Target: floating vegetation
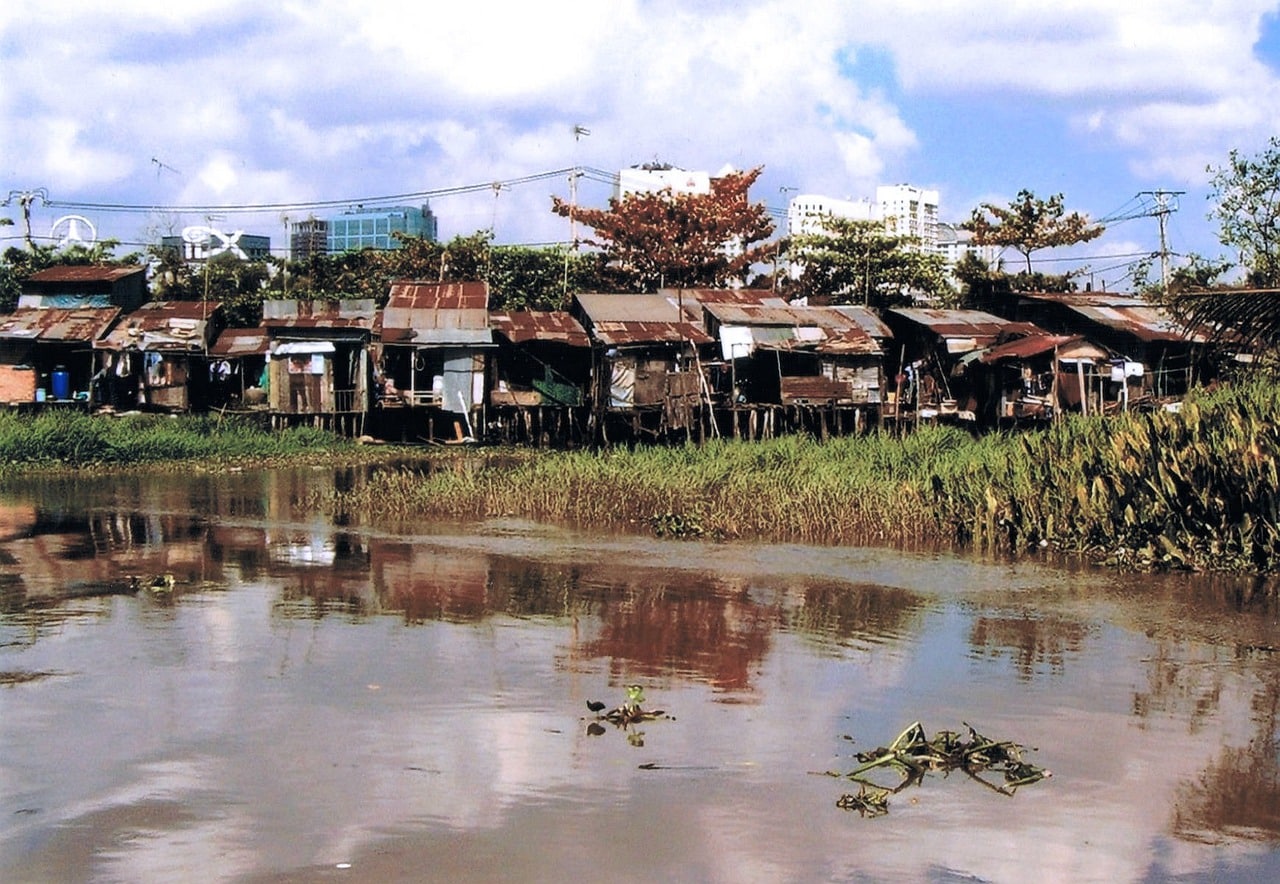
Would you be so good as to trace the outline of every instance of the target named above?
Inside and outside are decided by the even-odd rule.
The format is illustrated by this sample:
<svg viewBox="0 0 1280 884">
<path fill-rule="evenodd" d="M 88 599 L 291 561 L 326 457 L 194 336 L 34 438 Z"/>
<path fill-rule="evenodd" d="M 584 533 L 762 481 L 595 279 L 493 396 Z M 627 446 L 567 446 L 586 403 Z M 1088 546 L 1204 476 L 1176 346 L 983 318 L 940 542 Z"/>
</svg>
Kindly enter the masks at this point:
<svg viewBox="0 0 1280 884">
<path fill-rule="evenodd" d="M 16 670 L 0 671 L 0 686 L 10 686 L 32 682 L 62 675 L 63 673 L 51 670 L 30 671 Z"/>
<path fill-rule="evenodd" d="M 1013 742 L 990 740 L 968 725 L 968 739 L 953 731 L 940 731 L 931 740 L 918 720 L 904 730 L 889 746 L 854 754 L 860 766 L 847 774 L 829 773 L 859 783 L 858 794 L 843 794 L 835 804 L 843 810 L 856 811 L 863 817 L 877 817 L 888 813 L 889 797 L 909 787 L 921 784 L 926 774 L 940 772 L 946 775 L 957 769 L 1001 795 L 1012 796 L 1018 787 L 1031 784 L 1051 776 L 1051 772 L 1022 760 L 1023 747 Z M 871 771 L 892 770 L 900 776 L 895 785 L 885 785 L 870 779 Z"/>
<path fill-rule="evenodd" d="M 606 732 L 603 722 L 613 724 L 617 729 L 628 730 L 628 741 L 633 745 L 642 746 L 644 734 L 638 731 L 630 731 L 632 725 L 669 717 L 664 710 L 645 710 L 641 705 L 644 701 L 643 686 L 636 684 L 626 686 L 627 700 L 618 706 L 605 712 L 607 704 L 601 701 L 589 700 L 586 707 L 595 714 L 595 719 L 587 725 L 587 735 L 598 736 Z"/>
</svg>

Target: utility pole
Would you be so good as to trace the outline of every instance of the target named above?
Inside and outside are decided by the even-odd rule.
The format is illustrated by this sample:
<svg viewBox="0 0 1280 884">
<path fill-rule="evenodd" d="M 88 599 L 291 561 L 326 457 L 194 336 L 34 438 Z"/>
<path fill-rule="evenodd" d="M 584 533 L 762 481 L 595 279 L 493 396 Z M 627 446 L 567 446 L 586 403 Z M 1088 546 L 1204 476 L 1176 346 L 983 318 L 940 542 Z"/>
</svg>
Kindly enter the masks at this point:
<svg viewBox="0 0 1280 884">
<path fill-rule="evenodd" d="M 1177 210 L 1176 197 L 1183 195 L 1185 191 L 1175 191 L 1158 190 L 1154 191 L 1144 191 L 1139 195 L 1150 195 L 1155 202 L 1155 208 L 1149 213 L 1157 218 L 1159 227 L 1161 268 L 1161 290 L 1162 296 L 1167 296 L 1169 288 L 1169 254 L 1167 240 L 1167 221 L 1169 214 Z"/>
<path fill-rule="evenodd" d="M 34 243 L 31 231 L 31 204 L 38 198 L 42 204 L 48 204 L 48 196 L 45 188 L 37 188 L 30 191 L 11 190 L 1 204 L 6 206 L 16 199 L 23 213 L 25 245 L 28 251 L 34 251 Z"/>
</svg>

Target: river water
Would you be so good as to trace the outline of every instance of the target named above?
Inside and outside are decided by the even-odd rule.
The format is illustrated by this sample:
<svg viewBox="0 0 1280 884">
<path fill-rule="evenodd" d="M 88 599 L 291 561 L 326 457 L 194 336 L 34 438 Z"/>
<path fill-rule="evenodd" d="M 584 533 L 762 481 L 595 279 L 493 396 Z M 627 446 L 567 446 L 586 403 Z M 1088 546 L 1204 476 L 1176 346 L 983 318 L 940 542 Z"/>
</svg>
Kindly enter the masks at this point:
<svg viewBox="0 0 1280 884">
<path fill-rule="evenodd" d="M 321 511 L 316 492 L 362 482 L 363 472 L 309 469 L 10 482 L 0 496 L 0 880 L 8 882 L 562 880 L 657 881 L 1047 881 L 1275 880 L 1280 877 L 1280 645 L 1276 606 L 1249 580 L 1129 575 L 1038 561 L 991 561 L 941 553 L 671 541 L 587 534 L 511 521 L 405 530 L 335 523 Z M 1005 795 L 960 772 L 933 774 L 889 797 L 889 814 L 873 818 L 838 808 L 856 752 L 886 745 L 917 719 L 928 732 L 968 729 L 1025 746 L 1023 758 L 1054 775 Z M 660 718 L 621 729 L 587 709 L 588 700 L 621 705 L 633 683 Z"/>
</svg>

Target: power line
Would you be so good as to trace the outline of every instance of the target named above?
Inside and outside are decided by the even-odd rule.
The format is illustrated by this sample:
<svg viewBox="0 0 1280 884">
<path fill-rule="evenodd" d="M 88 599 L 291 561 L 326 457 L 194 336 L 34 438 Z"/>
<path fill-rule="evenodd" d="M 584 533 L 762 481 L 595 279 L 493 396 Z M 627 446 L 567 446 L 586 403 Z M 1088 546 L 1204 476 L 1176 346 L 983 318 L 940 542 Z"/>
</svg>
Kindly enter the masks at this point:
<svg viewBox="0 0 1280 884">
<path fill-rule="evenodd" d="M 48 200 L 44 204 L 55 208 L 88 211 L 135 213 L 167 212 L 174 213 L 256 213 L 286 211 L 300 211 L 351 206 L 373 206 L 391 203 L 492 191 L 496 187 L 508 188 L 564 176 L 576 170 L 565 168 L 505 180 L 463 185 L 453 187 L 386 195 L 342 199 L 253 204 L 197 205 L 130 204 L 122 203 L 97 203 L 76 201 Z"/>
</svg>

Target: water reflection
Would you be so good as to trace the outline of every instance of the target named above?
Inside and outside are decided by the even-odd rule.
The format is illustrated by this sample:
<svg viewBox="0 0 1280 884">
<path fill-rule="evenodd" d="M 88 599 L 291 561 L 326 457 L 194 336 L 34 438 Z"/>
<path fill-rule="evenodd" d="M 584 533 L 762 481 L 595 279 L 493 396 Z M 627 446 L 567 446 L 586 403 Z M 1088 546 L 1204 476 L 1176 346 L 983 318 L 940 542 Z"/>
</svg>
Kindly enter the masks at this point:
<svg viewBox="0 0 1280 884">
<path fill-rule="evenodd" d="M 59 674 L 0 686 L 0 775 L 11 834 L 0 834 L 0 876 L 8 880 L 147 879 L 183 867 L 182 851 L 199 840 L 201 878 L 314 880 L 346 860 L 367 879 L 411 879 L 427 862 L 477 880 L 502 874 L 494 856 L 516 857 L 533 879 L 601 873 L 591 854 L 599 844 L 623 844 L 640 877 L 736 879 L 927 878 L 1134 880 L 1179 875 L 1242 879 L 1280 863 L 1280 662 L 1275 595 L 1260 581 L 1122 576 L 876 551 L 697 544 L 600 537 L 518 524 L 432 525 L 410 535 L 377 525 L 335 525 L 319 505 L 331 490 L 367 480 L 364 468 L 21 482 L 0 491 L 0 671 Z M 1014 802 L 937 784 L 864 830 L 833 806 L 844 787 L 814 773 L 847 766 L 850 749 L 882 744 L 916 718 L 935 729 L 971 722 L 985 732 L 1034 746 L 1055 779 Z M 586 699 L 618 703 L 628 682 L 644 683 L 648 704 L 674 714 L 634 742 L 589 738 Z M 152 591 L 146 578 L 172 574 L 173 592 Z M 662 842 L 658 851 L 631 843 L 636 830 Z"/>
</svg>

